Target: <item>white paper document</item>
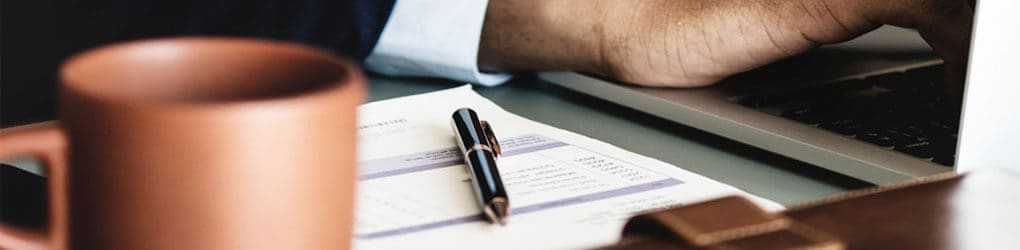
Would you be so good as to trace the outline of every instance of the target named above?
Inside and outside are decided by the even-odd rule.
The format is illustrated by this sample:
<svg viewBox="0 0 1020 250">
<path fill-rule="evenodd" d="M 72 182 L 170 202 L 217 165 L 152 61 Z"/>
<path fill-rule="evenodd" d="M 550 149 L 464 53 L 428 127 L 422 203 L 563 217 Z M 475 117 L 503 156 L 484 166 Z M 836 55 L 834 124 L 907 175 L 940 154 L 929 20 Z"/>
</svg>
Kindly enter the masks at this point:
<svg viewBox="0 0 1020 250">
<path fill-rule="evenodd" d="M 476 93 L 468 85 L 457 88 L 365 104 L 359 108 L 359 177 L 354 242 L 356 249 L 561 249 L 588 248 L 612 243 L 619 239 L 621 230 L 628 217 L 637 213 L 657 210 L 728 195 L 744 195 L 767 209 L 781 209 L 780 205 L 666 163 L 636 154 L 593 139 L 526 119 L 508 112 Z M 499 170 L 509 195 L 511 213 L 507 225 L 502 227 L 483 220 L 471 186 L 470 178 L 456 143 L 450 121 L 453 111 L 462 107 L 474 108 L 480 119 L 489 121 L 502 147 L 503 154 L 498 160 Z"/>
</svg>

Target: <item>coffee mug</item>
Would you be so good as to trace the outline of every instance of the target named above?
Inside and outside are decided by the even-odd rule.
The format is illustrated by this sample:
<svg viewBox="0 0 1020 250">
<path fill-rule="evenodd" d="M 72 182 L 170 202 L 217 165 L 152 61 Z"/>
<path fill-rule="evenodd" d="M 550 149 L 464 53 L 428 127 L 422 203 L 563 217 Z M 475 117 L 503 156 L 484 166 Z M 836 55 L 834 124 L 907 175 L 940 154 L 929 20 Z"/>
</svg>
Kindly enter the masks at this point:
<svg viewBox="0 0 1020 250">
<path fill-rule="evenodd" d="M 356 108 L 364 98 L 364 79 L 357 66 L 313 49 L 279 42 L 228 38 L 174 38 L 131 42 L 97 48 L 72 57 L 60 70 L 59 121 L 7 129 L 0 133 L 0 159 L 24 156 L 40 158 L 48 167 L 51 206 L 49 227 L 41 233 L 5 226 L 0 231 L 0 248 L 165 249 L 344 249 L 350 247 L 356 178 L 355 154 Z"/>
</svg>

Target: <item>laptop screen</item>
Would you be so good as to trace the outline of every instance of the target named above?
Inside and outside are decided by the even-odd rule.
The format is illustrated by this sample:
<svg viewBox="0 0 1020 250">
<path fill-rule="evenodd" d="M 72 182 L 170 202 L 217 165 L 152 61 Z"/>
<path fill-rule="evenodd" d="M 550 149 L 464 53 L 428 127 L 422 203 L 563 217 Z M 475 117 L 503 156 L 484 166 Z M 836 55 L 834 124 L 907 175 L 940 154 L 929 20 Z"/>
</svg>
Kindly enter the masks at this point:
<svg viewBox="0 0 1020 250">
<path fill-rule="evenodd" d="M 976 14 L 967 79 L 967 85 L 965 89 L 956 165 L 958 172 L 976 169 L 1003 167 L 1020 171 L 1020 47 L 1020 37 L 1016 25 L 1020 20 L 1017 15 L 1020 11 L 1020 1 L 1010 0 L 984 0 L 977 3 Z"/>
</svg>

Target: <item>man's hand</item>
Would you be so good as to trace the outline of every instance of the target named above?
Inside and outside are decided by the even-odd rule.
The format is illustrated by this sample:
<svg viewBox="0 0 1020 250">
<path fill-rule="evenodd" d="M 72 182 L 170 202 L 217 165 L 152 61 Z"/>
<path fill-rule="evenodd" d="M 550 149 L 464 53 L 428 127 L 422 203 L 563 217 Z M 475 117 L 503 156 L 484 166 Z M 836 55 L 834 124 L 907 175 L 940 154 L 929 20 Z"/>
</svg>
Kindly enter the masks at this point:
<svg viewBox="0 0 1020 250">
<path fill-rule="evenodd" d="M 820 45 L 846 41 L 886 24 L 918 29 L 921 35 L 946 62 L 948 81 L 962 82 L 974 10 L 966 0 L 605 0 L 490 0 L 479 52 L 479 65 L 486 70 L 573 70 L 608 76 L 623 81 L 642 85 L 680 87 L 707 85 L 732 75 L 810 50 Z"/>
</svg>

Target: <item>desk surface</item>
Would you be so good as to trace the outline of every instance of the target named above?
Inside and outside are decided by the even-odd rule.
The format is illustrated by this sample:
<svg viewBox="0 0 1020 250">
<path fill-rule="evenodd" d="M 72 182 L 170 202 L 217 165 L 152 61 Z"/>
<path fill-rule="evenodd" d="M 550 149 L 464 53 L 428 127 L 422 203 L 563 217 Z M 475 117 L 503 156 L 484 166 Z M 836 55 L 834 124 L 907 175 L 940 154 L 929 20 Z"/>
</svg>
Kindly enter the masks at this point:
<svg viewBox="0 0 1020 250">
<path fill-rule="evenodd" d="M 536 121 L 544 123 L 604 141 L 634 152 L 664 161 L 685 169 L 737 187 L 749 192 L 786 205 L 792 204 L 867 186 L 866 183 L 816 167 L 764 151 L 717 136 L 648 115 L 597 99 L 573 92 L 529 76 L 524 76 L 497 87 L 476 87 L 476 91 L 509 111 Z M 464 83 L 435 79 L 401 79 L 372 76 L 370 80 L 370 100 L 378 100 L 456 87 Z M 37 173 L 39 166 L 31 162 L 18 161 L 13 164 Z"/>
<path fill-rule="evenodd" d="M 544 123 L 604 141 L 625 149 L 670 163 L 677 166 L 737 187 L 754 194 L 788 205 L 867 186 L 868 184 L 800 162 L 773 154 L 710 134 L 573 92 L 531 77 L 519 77 L 513 81 L 497 87 L 475 87 L 476 91 L 509 111 L 536 121 Z M 370 77 L 370 100 L 379 100 L 459 86 L 463 83 L 434 79 L 399 79 L 380 77 Z"/>
</svg>

